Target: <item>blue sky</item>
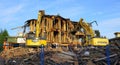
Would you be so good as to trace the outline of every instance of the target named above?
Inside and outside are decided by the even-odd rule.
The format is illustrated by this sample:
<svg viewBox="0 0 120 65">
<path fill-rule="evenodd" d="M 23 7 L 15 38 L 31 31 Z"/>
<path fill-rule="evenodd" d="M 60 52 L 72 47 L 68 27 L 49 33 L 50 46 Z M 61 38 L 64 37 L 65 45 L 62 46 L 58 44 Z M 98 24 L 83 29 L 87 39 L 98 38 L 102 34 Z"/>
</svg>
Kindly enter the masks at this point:
<svg viewBox="0 0 120 65">
<path fill-rule="evenodd" d="M 93 25 L 93 29 L 95 29 L 100 30 L 101 34 L 101 35 L 106 36 L 109 38 L 113 38 L 114 36 L 113 32 L 120 32 L 120 0 L 0 0 L 0 28 L 2 29 L 6 29 L 8 30 L 10 35 L 12 35 L 12 36 L 17 34 L 18 30 L 12 30 L 10 29 L 18 26 L 22 26 L 26 20 L 30 19 L 37 18 L 38 12 L 40 10 L 45 10 L 46 14 L 50 14 L 55 15 L 59 14 L 64 17 L 67 18 L 69 18 L 74 21 L 79 21 L 80 18 L 84 18 L 86 22 L 91 22 L 95 20 L 98 22 L 98 26 L 97 27 L 94 23 Z"/>
</svg>

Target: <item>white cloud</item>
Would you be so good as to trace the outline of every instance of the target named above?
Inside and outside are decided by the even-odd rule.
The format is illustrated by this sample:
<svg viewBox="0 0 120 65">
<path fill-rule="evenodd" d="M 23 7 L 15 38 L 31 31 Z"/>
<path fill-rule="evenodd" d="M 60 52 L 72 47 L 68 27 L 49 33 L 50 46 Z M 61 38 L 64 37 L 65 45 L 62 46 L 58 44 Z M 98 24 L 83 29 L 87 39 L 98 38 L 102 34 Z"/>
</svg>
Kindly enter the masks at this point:
<svg viewBox="0 0 120 65">
<path fill-rule="evenodd" d="M 72 3 L 71 4 L 73 3 L 71 2 L 75 0 L 53 0 L 52 2 L 52 0 L 49 2 L 50 1 L 46 2 L 47 1 L 42 2 L 42 5 L 44 2 L 44 7 L 42 8 L 46 9 L 50 9 L 55 7 L 59 7 L 58 8 L 62 5 L 64 5 L 70 3 L 68 4 Z"/>
<path fill-rule="evenodd" d="M 24 5 L 17 5 L 15 6 L 10 6 L 6 8 L 7 7 L 1 8 L 0 9 L 1 9 L 0 12 L 1 12 L 0 17 L 0 22 L 1 24 L 0 25 L 3 25 L 3 28 L 7 26 L 6 24 L 10 24 L 15 23 L 12 21 L 14 21 L 18 18 L 14 15 L 17 15 L 15 14 L 22 10 L 23 6 Z M 2 7 L 1 5 L 0 7 Z"/>
<path fill-rule="evenodd" d="M 100 25 L 106 28 L 116 28 L 120 26 L 120 18 L 112 18 L 114 19 L 110 19 L 99 22 L 99 26 Z"/>
<path fill-rule="evenodd" d="M 100 11 L 92 13 L 94 15 L 98 15 L 96 16 L 100 15 L 105 14 L 103 13 L 105 12 Z"/>
<path fill-rule="evenodd" d="M 1 15 L 1 16 L 5 16 L 12 15 L 20 11 L 23 7 L 23 5 L 17 5 L 15 6 L 8 7 L 2 8 L 0 8 L 1 10 L 0 9 Z"/>
<path fill-rule="evenodd" d="M 114 36 L 115 31 L 116 32 L 120 32 L 120 18 L 112 18 L 114 19 L 110 19 L 99 22 L 99 26 L 98 27 L 100 30 L 102 35 L 107 36 L 109 38 L 113 38 Z"/>
<path fill-rule="evenodd" d="M 84 10 L 83 11 L 84 7 L 80 6 L 78 7 L 70 7 L 60 11 L 61 14 L 64 14 L 68 16 L 72 16 L 73 17 L 77 15 L 85 13 L 83 12 Z"/>
</svg>

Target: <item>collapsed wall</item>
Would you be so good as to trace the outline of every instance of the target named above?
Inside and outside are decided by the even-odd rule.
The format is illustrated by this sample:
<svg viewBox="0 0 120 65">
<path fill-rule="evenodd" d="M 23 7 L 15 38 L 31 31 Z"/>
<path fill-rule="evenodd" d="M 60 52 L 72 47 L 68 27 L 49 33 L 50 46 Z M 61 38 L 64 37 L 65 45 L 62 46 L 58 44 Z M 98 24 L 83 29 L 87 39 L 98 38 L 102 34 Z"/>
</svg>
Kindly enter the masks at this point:
<svg viewBox="0 0 120 65">
<path fill-rule="evenodd" d="M 84 32 L 81 31 L 81 27 L 82 28 L 78 23 L 79 22 L 74 22 L 69 19 L 61 17 L 60 15 L 47 15 L 43 12 L 45 11 L 42 11 L 43 15 L 42 20 L 41 20 L 39 25 L 40 27 L 40 31 L 39 29 L 40 33 L 39 36 L 45 37 L 43 36 L 45 36 L 47 40 L 47 43 L 58 43 L 62 45 L 73 43 L 82 45 L 81 44 L 80 38 L 82 38 L 84 37 Z M 35 32 L 36 28 L 35 30 L 37 20 L 35 19 L 29 19 L 31 20 L 27 20 L 26 23 L 28 26 L 30 30 L 30 32 Z"/>
</svg>

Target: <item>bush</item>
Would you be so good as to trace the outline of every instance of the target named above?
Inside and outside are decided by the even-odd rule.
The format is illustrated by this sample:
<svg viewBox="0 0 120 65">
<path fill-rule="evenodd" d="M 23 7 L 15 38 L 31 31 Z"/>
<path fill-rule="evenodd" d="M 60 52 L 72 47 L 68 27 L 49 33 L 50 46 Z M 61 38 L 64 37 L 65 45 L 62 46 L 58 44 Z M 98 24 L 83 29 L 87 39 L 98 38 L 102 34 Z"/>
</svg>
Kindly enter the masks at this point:
<svg viewBox="0 0 120 65">
<path fill-rule="evenodd" d="M 3 44 L 6 37 L 6 36 L 10 36 L 9 35 L 7 30 L 1 30 L 0 33 L 0 51 L 4 50 L 3 49 Z"/>
</svg>

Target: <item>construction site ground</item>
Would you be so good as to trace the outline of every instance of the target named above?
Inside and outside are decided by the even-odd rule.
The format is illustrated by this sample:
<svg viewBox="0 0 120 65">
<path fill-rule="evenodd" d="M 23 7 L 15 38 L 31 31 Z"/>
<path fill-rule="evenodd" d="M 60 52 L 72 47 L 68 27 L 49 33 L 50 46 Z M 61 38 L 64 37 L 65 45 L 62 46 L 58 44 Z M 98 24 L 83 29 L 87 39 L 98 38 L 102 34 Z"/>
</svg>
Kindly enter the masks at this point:
<svg viewBox="0 0 120 65">
<path fill-rule="evenodd" d="M 55 51 L 51 49 L 47 50 L 47 48 L 44 49 L 45 53 L 44 54 L 45 56 L 44 61 L 45 65 L 107 65 L 106 48 L 106 47 L 95 48 L 79 47 L 80 48 L 69 50 L 63 49 L 63 51 Z M 17 47 L 9 50 L 5 50 L 0 53 L 0 65 L 40 65 L 41 61 L 40 60 L 40 50 L 42 49 L 38 48 L 29 48 Z M 111 43 L 110 48 L 110 54 L 109 56 L 111 65 L 120 65 L 120 49 L 119 51 L 120 47 L 119 46 L 115 46 L 114 44 L 112 45 Z"/>
</svg>

